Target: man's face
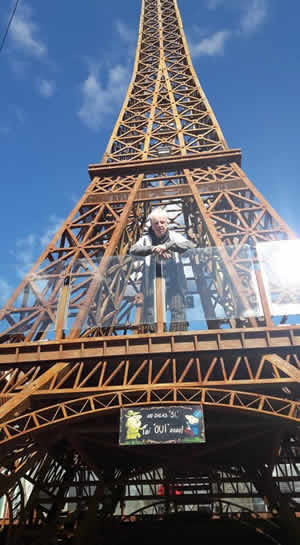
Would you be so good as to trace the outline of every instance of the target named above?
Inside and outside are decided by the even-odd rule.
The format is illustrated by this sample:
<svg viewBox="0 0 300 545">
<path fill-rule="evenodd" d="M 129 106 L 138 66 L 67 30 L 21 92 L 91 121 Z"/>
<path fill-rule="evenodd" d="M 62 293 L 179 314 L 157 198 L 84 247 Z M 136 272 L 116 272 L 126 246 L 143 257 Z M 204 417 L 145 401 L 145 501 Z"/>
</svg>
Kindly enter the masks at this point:
<svg viewBox="0 0 300 545">
<path fill-rule="evenodd" d="M 151 222 L 152 228 L 155 234 L 158 238 L 161 238 L 165 233 L 167 229 L 168 221 L 169 220 L 165 217 L 153 217 Z"/>
</svg>

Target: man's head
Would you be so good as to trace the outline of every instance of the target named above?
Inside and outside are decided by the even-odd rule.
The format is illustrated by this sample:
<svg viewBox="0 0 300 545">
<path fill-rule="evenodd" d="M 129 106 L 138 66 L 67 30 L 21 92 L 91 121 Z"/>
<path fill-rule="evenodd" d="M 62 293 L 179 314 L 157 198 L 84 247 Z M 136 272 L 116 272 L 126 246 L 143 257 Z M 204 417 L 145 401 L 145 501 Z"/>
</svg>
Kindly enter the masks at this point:
<svg viewBox="0 0 300 545">
<path fill-rule="evenodd" d="M 151 221 L 151 226 L 155 234 L 158 238 L 161 238 L 166 233 L 169 220 L 168 219 L 167 213 L 162 210 L 155 210 L 150 214 L 149 218 Z"/>
</svg>

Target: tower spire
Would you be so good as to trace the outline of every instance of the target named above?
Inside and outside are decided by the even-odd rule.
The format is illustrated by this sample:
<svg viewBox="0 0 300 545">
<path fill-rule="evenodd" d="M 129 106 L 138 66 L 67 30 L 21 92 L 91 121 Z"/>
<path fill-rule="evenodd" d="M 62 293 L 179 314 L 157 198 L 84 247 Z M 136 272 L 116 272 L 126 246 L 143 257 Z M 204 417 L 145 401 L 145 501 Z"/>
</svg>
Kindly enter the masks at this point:
<svg viewBox="0 0 300 545">
<path fill-rule="evenodd" d="M 159 157 L 196 155 L 200 153 L 228 149 L 223 134 L 195 73 L 186 41 L 176 0 L 144 0 L 142 9 L 139 30 L 138 45 L 132 79 L 121 111 L 103 158 L 103 162 L 133 161 L 151 159 Z"/>
</svg>

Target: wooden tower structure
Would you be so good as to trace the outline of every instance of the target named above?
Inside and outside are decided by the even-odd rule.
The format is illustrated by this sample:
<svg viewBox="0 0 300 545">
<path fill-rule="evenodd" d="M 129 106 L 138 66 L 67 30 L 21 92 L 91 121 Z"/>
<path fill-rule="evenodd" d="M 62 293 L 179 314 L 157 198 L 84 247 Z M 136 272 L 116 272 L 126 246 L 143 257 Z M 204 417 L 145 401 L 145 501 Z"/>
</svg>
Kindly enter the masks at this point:
<svg viewBox="0 0 300 545">
<path fill-rule="evenodd" d="M 134 72 L 125 100 L 101 163 L 89 165 L 90 186 L 22 283 L 1 310 L 0 381 L 0 485 L 4 500 L 1 516 L 3 544 L 98 543 L 145 540 L 163 540 L 165 534 L 175 539 L 217 536 L 222 543 L 298 543 L 299 535 L 300 459 L 299 426 L 300 326 L 291 324 L 286 313 L 275 320 L 256 254 L 257 245 L 296 239 L 294 234 L 257 190 L 241 169 L 241 150 L 229 148 L 193 68 L 176 0 L 143 0 Z M 194 242 L 197 249 L 188 260 L 187 290 L 194 299 L 193 320 L 169 328 L 161 280 L 156 279 L 155 324 L 146 324 L 143 291 L 143 259 L 135 263 L 128 253 L 145 230 L 149 213 L 159 206 L 168 211 L 172 228 Z M 181 405 L 201 402 L 205 412 L 207 442 L 199 445 L 155 445 L 120 447 L 118 442 L 119 408 L 158 405 Z M 163 500 L 157 491 L 161 483 L 166 491 Z M 182 493 L 176 498 L 171 494 L 175 487 Z"/>
</svg>

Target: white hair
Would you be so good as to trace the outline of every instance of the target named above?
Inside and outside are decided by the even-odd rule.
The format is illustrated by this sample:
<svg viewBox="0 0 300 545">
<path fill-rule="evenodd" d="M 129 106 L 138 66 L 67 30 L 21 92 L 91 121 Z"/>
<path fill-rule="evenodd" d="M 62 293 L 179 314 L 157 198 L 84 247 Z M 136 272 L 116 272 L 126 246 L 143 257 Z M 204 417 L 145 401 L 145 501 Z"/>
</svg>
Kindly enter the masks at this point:
<svg viewBox="0 0 300 545">
<path fill-rule="evenodd" d="M 152 224 L 153 219 L 156 218 L 166 218 L 169 222 L 169 218 L 167 213 L 164 209 L 160 208 L 155 208 L 149 215 L 147 218 L 147 221 L 150 221 Z"/>
</svg>

